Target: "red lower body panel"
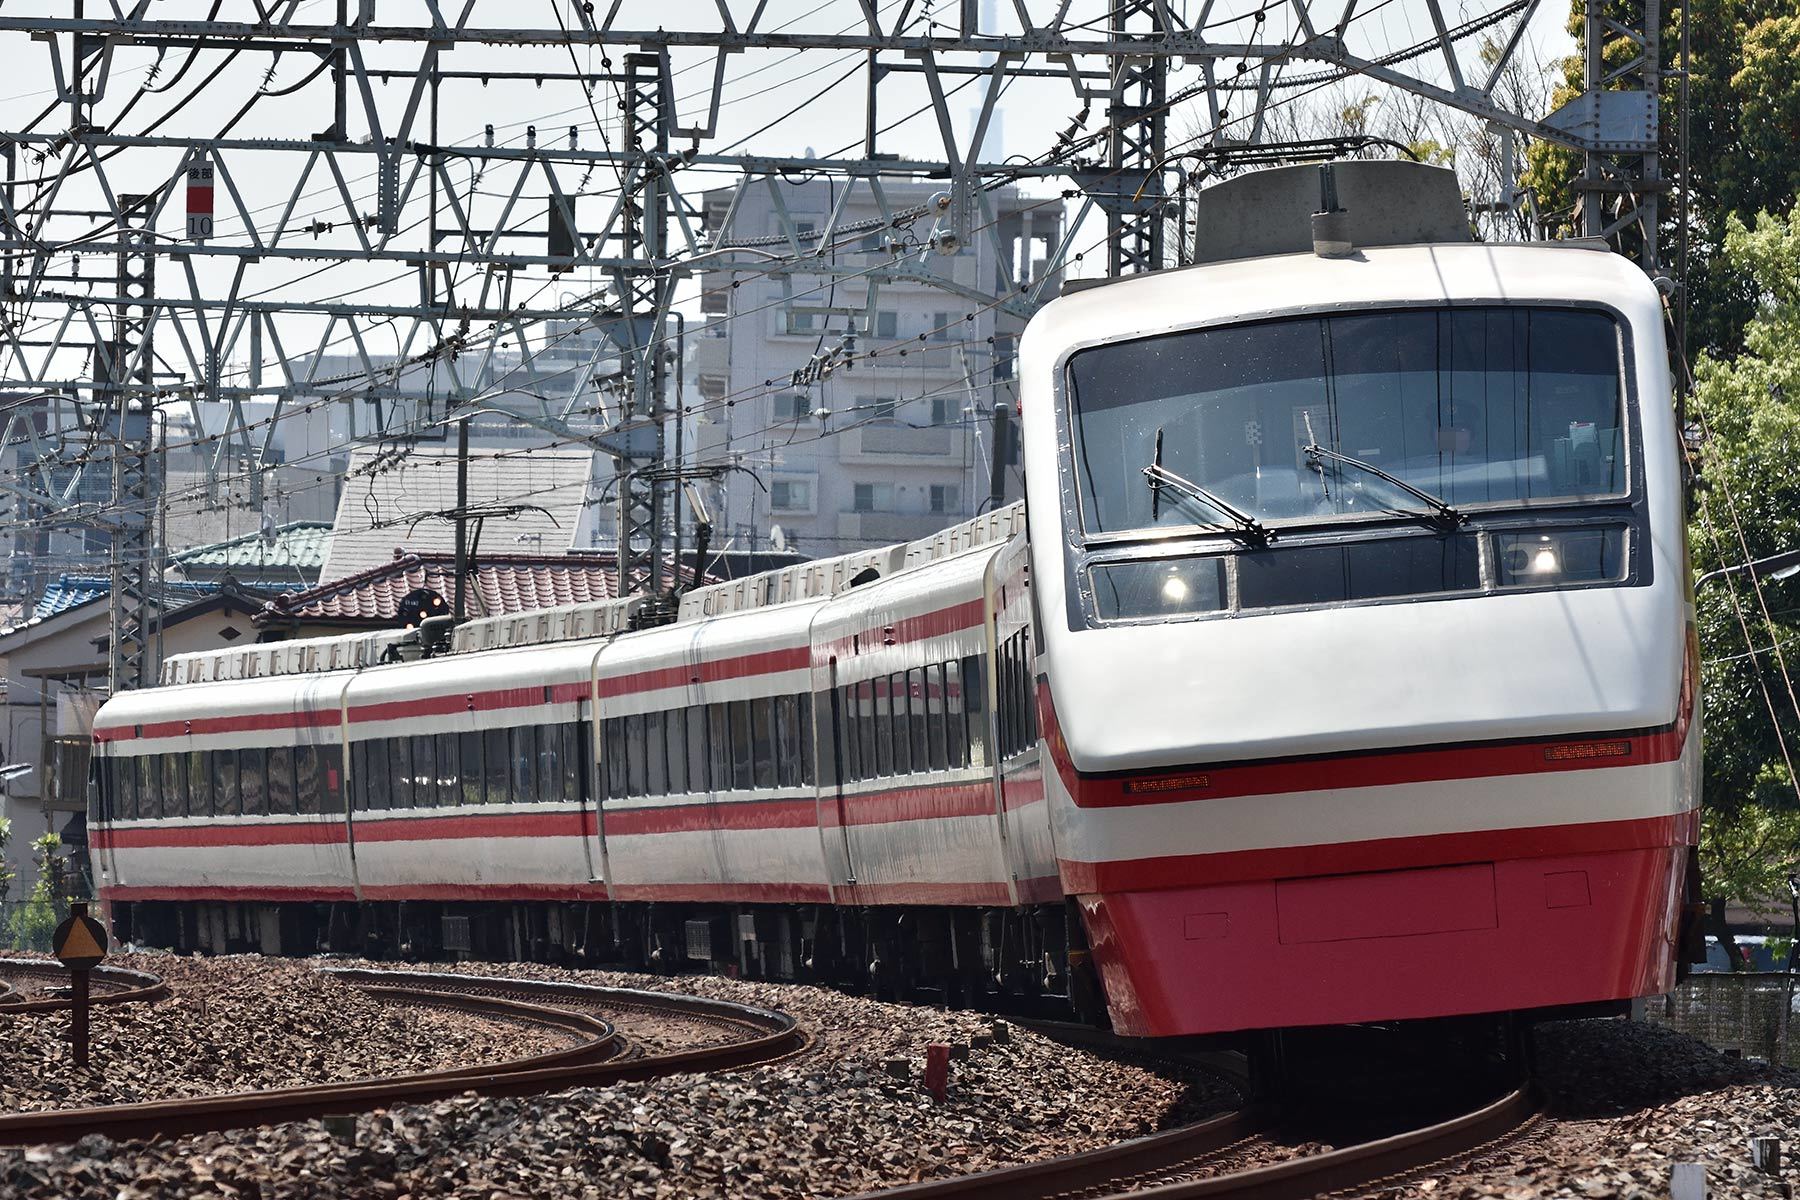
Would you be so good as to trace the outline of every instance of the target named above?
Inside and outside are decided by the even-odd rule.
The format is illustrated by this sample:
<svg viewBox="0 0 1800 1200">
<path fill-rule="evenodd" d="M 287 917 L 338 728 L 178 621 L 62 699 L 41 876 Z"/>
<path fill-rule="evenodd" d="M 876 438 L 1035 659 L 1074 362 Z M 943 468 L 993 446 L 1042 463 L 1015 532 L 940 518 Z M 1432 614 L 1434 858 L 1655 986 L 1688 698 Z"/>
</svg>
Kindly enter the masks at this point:
<svg viewBox="0 0 1800 1200">
<path fill-rule="evenodd" d="M 1366 873 L 1252 881 L 1162 890 L 1101 892 L 1080 897 L 1116 1028 L 1129 1036 L 1159 1036 L 1496 1012 L 1627 998 L 1664 992 L 1673 984 L 1675 932 L 1687 848 L 1678 845 Z"/>
</svg>

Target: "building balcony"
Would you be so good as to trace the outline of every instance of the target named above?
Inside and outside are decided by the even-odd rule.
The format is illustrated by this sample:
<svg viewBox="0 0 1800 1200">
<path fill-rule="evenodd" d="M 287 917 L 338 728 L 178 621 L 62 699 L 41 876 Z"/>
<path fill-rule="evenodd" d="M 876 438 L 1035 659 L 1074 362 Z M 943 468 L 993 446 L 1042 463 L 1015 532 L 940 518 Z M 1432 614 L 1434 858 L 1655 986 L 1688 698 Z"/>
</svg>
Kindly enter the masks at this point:
<svg viewBox="0 0 1800 1200">
<path fill-rule="evenodd" d="M 940 462 L 947 456 L 960 453 L 959 430 L 943 427 L 916 428 L 908 424 L 880 422 L 851 429 L 838 437 L 840 461 L 901 462 L 924 460 Z"/>
<path fill-rule="evenodd" d="M 837 533 L 841 553 L 851 548 L 849 544 L 859 542 L 868 546 L 884 545 L 915 540 L 935 533 L 956 522 L 960 518 L 953 514 L 882 512 L 844 512 L 837 515 Z"/>
</svg>

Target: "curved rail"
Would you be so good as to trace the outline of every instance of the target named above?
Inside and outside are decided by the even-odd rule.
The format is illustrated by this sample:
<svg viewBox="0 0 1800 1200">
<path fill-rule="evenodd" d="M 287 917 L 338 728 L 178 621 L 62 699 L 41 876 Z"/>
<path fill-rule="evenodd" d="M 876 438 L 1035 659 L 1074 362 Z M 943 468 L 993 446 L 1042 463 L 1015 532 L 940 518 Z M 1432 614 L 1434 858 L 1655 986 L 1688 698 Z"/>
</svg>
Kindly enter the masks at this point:
<svg viewBox="0 0 1800 1200">
<path fill-rule="evenodd" d="M 106 989 L 93 991 L 90 996 L 90 1005 L 107 1005 L 160 1000 L 168 997 L 170 990 L 162 978 L 152 973 L 119 967 L 102 965 L 90 969 L 90 982 Z M 0 958 L 0 974 L 52 979 L 61 982 L 68 979 L 68 970 L 53 960 L 35 959 Z M 68 1010 L 72 1002 L 67 998 L 26 999 L 8 983 L 6 988 L 16 998 L 0 1002 L 0 1014 L 38 1013 Z"/>
<path fill-rule="evenodd" d="M 576 1045 L 511 1061 L 402 1076 L 79 1109 L 65 1109 L 0 1116 L 0 1145 L 73 1141 L 94 1132 L 115 1140 L 170 1136 L 284 1122 L 443 1099 L 472 1091 L 485 1095 L 525 1095 L 682 1073 L 722 1070 L 781 1057 L 806 1044 L 792 1016 L 698 997 L 514 980 L 493 980 L 419 973 L 331 969 L 335 974 L 385 1000 L 461 1010 L 573 1032 L 581 1038 Z M 749 1031 L 751 1035 L 717 1046 L 668 1054 L 627 1057 L 628 1044 L 607 1021 L 568 1008 L 568 989 L 619 994 L 618 1004 L 705 1017 Z M 564 999 L 563 1005 L 538 1003 L 434 985 L 440 980 L 499 985 L 514 993 Z M 585 1003 L 613 1003 L 582 995 Z"/>
<path fill-rule="evenodd" d="M 1537 1098 L 1524 1088 L 1463 1116 L 1394 1136 L 1257 1168 L 1123 1190 L 1133 1180 L 1179 1171 L 1189 1160 L 1199 1164 L 1266 1129 L 1262 1119 L 1250 1111 L 1230 1114 L 1178 1130 L 1035 1163 L 870 1192 L 865 1196 L 912 1200 L 978 1195 L 996 1200 L 1043 1200 L 1072 1194 L 1141 1197 L 1168 1200 L 1227 1197 L 1233 1200 L 1299 1200 L 1404 1176 L 1478 1149 L 1529 1125 L 1540 1114 Z"/>
</svg>

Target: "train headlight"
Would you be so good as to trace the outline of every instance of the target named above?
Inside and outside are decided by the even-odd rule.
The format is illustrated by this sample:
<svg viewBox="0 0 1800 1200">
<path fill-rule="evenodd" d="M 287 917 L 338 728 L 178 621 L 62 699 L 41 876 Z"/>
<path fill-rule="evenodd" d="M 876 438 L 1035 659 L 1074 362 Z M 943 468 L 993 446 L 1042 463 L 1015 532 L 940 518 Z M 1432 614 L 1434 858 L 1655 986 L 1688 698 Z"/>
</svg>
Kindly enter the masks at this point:
<svg viewBox="0 0 1800 1200">
<path fill-rule="evenodd" d="M 1164 580 L 1161 589 L 1162 599 L 1171 606 L 1180 606 L 1185 604 L 1190 594 L 1190 587 L 1187 580 L 1181 575 L 1172 571 Z"/>
<path fill-rule="evenodd" d="M 1548 574 L 1555 573 L 1560 570 L 1560 559 L 1555 548 L 1549 545 L 1543 545 L 1533 553 L 1529 570 L 1534 574 Z"/>
<path fill-rule="evenodd" d="M 1500 548 L 1501 564 L 1506 574 L 1516 580 L 1543 580 L 1561 574 L 1562 558 L 1558 542 L 1547 534 L 1512 538 Z"/>
</svg>

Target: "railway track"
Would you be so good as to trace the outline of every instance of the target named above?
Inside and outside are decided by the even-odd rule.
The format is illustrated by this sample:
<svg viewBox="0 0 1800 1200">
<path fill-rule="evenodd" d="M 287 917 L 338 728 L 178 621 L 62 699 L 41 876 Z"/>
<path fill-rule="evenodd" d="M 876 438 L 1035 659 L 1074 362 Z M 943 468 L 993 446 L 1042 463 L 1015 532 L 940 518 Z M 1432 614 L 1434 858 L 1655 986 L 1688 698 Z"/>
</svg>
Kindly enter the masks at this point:
<svg viewBox="0 0 1800 1200">
<path fill-rule="evenodd" d="M 74 1141 L 93 1133 L 119 1140 L 173 1136 L 363 1112 L 400 1104 L 430 1102 L 469 1092 L 491 1095 L 525 1095 L 683 1073 L 727 1070 L 784 1057 L 805 1048 L 806 1038 L 790 1016 L 772 1011 L 696 997 L 571 984 L 384 971 L 327 968 L 334 975 L 384 1001 L 466 1012 L 489 1019 L 535 1026 L 567 1045 L 510 1061 L 399 1076 L 129 1104 L 0 1115 L 0 1146 Z M 613 1023 L 620 1018 L 711 1030 L 716 1034 L 684 1048 L 662 1049 L 658 1040 L 621 1032 Z M 130 989 L 108 995 L 114 1003 Z M 15 1004 L 0 1012 L 21 1011 Z"/>
<path fill-rule="evenodd" d="M 71 1002 L 65 993 L 70 973 L 58 963 L 43 959 L 0 958 L 0 1014 L 40 1013 L 67 1010 Z M 90 1005 L 108 1005 L 159 1000 L 169 996 L 169 989 L 161 978 L 149 973 L 118 967 L 101 965 L 90 970 Z"/>
<path fill-rule="evenodd" d="M 1541 1119 L 1538 1101 L 1528 1089 L 1519 1089 L 1468 1113 L 1403 1133 L 1323 1152 L 1284 1157 L 1280 1162 L 1257 1162 L 1271 1153 L 1293 1154 L 1275 1139 L 1271 1120 L 1253 1109 L 1227 1114 L 1183 1128 L 1077 1154 L 1007 1168 L 866 1193 L 884 1200 L 927 1200 L 979 1196 L 996 1200 L 1098 1200 L 1127 1195 L 1158 1200 L 1195 1200 L 1202 1197 L 1235 1200 L 1297 1200 L 1339 1192 L 1351 1193 L 1397 1182 L 1438 1165 L 1465 1160 L 1527 1131 Z"/>
</svg>

